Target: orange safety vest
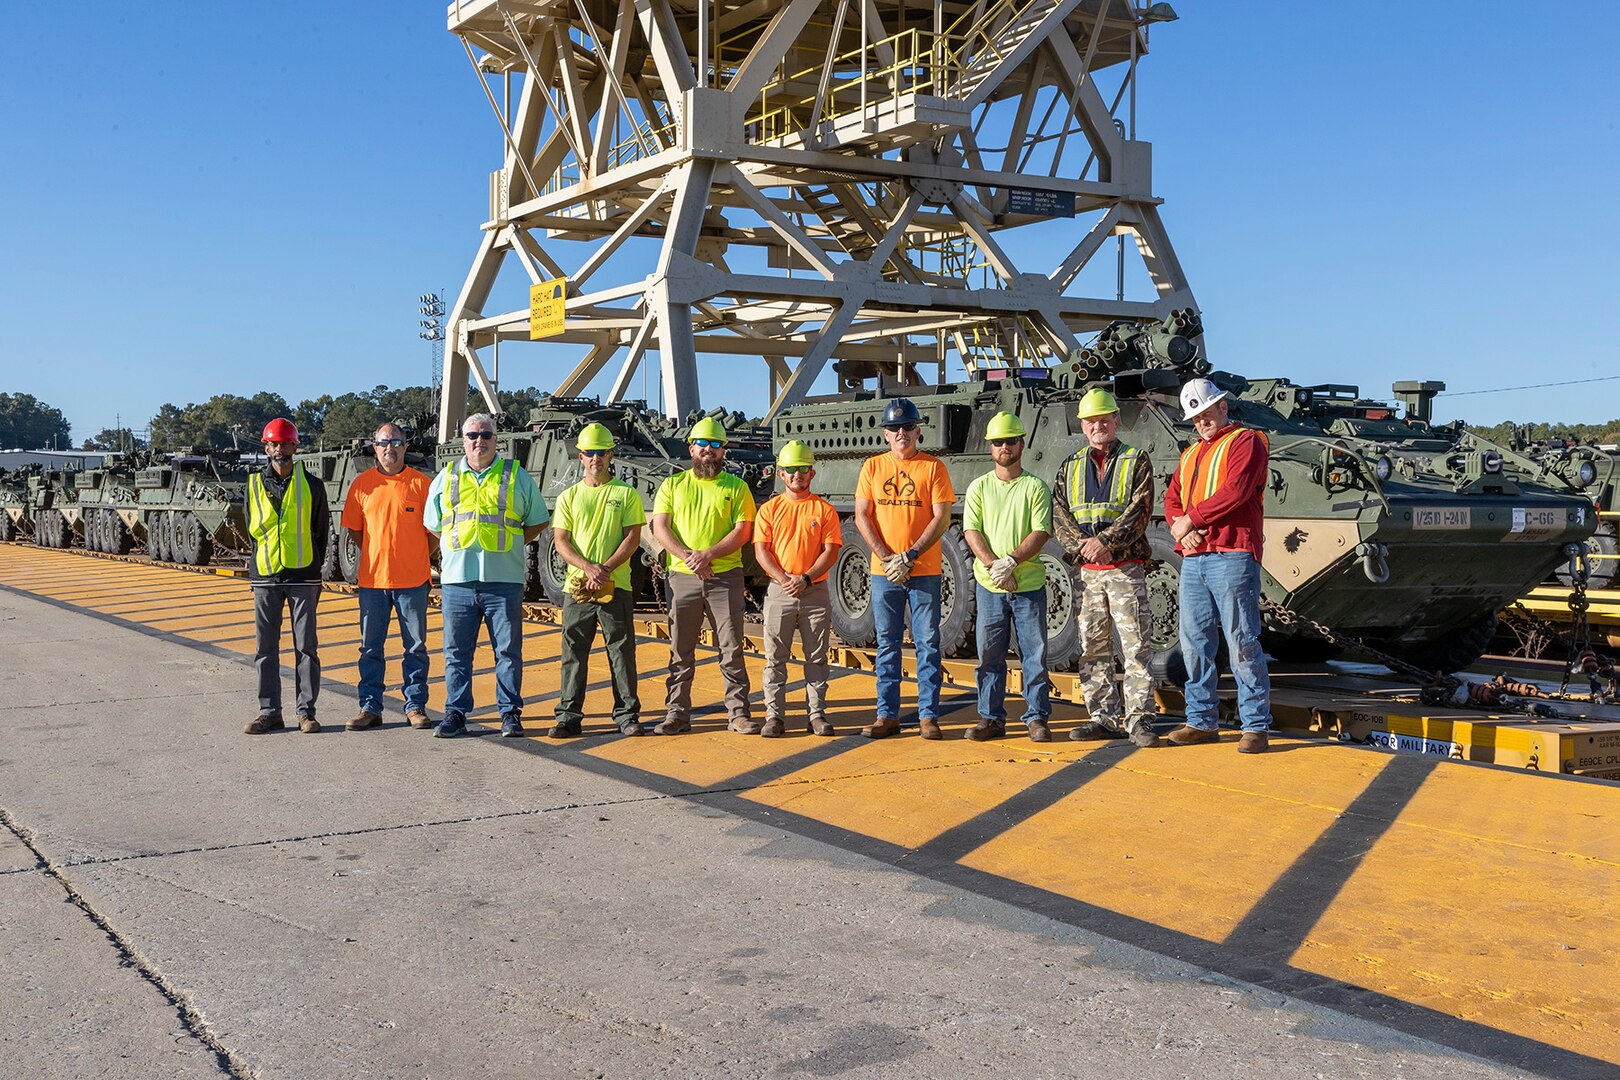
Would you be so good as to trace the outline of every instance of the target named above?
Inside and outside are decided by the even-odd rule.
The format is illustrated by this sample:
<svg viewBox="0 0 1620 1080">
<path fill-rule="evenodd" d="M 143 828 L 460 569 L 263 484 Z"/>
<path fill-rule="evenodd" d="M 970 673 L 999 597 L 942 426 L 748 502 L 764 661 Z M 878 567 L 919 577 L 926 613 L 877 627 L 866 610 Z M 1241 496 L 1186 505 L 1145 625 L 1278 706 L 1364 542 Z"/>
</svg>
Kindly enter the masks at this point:
<svg viewBox="0 0 1620 1080">
<path fill-rule="evenodd" d="M 1264 432 L 1236 426 L 1210 443 L 1198 438 L 1182 452 L 1179 467 L 1180 494 L 1183 512 L 1189 512 L 1200 503 L 1214 495 L 1226 483 L 1231 448 L 1238 438 L 1245 434 L 1251 434 L 1259 438 L 1269 451 L 1269 442 Z"/>
</svg>

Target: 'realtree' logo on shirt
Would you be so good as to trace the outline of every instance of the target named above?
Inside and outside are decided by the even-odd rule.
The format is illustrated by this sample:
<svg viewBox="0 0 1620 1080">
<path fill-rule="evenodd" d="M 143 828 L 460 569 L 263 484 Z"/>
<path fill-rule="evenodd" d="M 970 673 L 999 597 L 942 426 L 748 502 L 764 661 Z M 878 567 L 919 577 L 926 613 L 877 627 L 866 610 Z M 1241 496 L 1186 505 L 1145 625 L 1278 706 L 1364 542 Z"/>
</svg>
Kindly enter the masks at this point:
<svg viewBox="0 0 1620 1080">
<path fill-rule="evenodd" d="M 916 483 L 903 472 L 899 472 L 883 480 L 882 491 L 889 498 L 877 500 L 882 505 L 898 505 L 921 506 L 921 501 L 915 498 Z"/>
</svg>

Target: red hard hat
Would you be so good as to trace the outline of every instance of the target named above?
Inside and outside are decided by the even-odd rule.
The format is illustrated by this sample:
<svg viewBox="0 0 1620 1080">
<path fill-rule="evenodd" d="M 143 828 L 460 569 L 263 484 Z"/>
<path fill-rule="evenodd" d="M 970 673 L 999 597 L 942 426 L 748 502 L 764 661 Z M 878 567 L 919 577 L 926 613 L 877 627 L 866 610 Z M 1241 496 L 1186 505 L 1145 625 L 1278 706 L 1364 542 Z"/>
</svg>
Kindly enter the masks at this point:
<svg viewBox="0 0 1620 1080">
<path fill-rule="evenodd" d="M 299 435 L 295 426 L 287 419 L 278 417 L 268 422 L 263 431 L 261 442 L 267 442 L 299 443 Z"/>
</svg>

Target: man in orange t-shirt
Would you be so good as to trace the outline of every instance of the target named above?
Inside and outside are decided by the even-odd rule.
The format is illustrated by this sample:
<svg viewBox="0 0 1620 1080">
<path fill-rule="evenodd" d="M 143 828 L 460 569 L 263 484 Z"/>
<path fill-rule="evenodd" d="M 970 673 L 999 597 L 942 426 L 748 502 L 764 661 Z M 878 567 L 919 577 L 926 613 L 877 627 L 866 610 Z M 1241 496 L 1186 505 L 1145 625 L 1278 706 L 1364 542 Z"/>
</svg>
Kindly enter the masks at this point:
<svg viewBox="0 0 1620 1080">
<path fill-rule="evenodd" d="M 827 575 L 843 543 L 837 514 L 832 505 L 809 490 L 815 474 L 813 451 L 800 440 L 789 441 L 778 454 L 777 465 L 785 491 L 763 503 L 755 522 L 755 552 L 760 566 L 771 579 L 763 606 L 766 657 L 764 671 L 765 723 L 760 733 L 762 737 L 781 737 L 785 732 L 787 662 L 796 630 L 803 646 L 809 730 L 820 737 L 837 734 L 825 716 L 830 615 Z"/>
<path fill-rule="evenodd" d="M 901 651 L 908 605 L 917 665 L 919 727 L 922 738 L 941 739 L 938 718 L 942 675 L 939 634 L 941 555 L 939 542 L 950 522 L 955 493 L 943 462 L 919 450 L 920 413 L 909 397 L 893 398 L 883 411 L 882 422 L 891 451 L 869 458 L 863 465 L 856 488 L 855 519 L 860 534 L 871 549 L 871 600 L 877 644 L 876 666 L 877 693 L 876 722 L 861 729 L 868 738 L 885 738 L 899 732 Z"/>
<path fill-rule="evenodd" d="M 385 676 L 384 650 L 391 615 L 397 614 L 404 654 L 402 664 L 406 718 L 418 729 L 433 726 L 426 712 L 429 661 L 425 639 L 430 570 L 430 545 L 437 537 L 426 529 L 423 519 L 431 478 L 405 464 L 405 438 L 400 428 L 390 422 L 379 427 L 372 442 L 378 466 L 359 475 L 347 490 L 340 523 L 360 549 L 358 592 L 362 643 L 359 662 L 359 714 L 346 725 L 348 730 L 363 730 L 381 725 Z"/>
</svg>

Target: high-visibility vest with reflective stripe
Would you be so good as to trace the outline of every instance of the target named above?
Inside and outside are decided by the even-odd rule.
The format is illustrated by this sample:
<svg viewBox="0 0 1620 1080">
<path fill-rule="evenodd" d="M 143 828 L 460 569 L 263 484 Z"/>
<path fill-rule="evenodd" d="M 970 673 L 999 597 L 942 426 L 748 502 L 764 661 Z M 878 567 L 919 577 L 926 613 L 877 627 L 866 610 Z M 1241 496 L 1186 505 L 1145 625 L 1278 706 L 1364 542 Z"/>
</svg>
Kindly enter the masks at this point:
<svg viewBox="0 0 1620 1080">
<path fill-rule="evenodd" d="M 257 471 L 249 475 L 247 503 L 248 529 L 253 545 L 254 569 L 262 576 L 270 576 L 291 569 L 301 569 L 311 565 L 314 557 L 311 492 L 302 463 L 295 462 L 293 472 L 286 485 L 278 511 L 265 486 L 262 473 Z"/>
<path fill-rule="evenodd" d="M 1071 516 L 1085 535 L 1093 536 L 1108 524 L 1122 516 L 1130 501 L 1136 464 L 1143 453 L 1134 447 L 1122 445 L 1108 460 L 1104 473 L 1099 478 L 1093 469 L 1091 451 L 1087 450 L 1073 461 L 1067 480 L 1067 495 Z"/>
<path fill-rule="evenodd" d="M 449 549 L 456 550 L 478 547 L 486 551 L 501 553 L 521 545 L 523 515 L 517 511 L 514 496 L 516 464 L 504 458 L 487 470 L 481 478 L 469 473 L 461 460 L 451 464 L 446 493 L 446 513 L 442 519 L 441 530 Z"/>
<path fill-rule="evenodd" d="M 1183 451 L 1179 465 L 1180 497 L 1184 511 L 1189 511 L 1218 491 L 1226 481 L 1231 451 L 1237 440 L 1246 434 L 1259 438 L 1264 446 L 1270 446 L 1265 433 L 1257 430 L 1236 426 L 1207 445 L 1203 439 L 1197 439 Z"/>
</svg>

